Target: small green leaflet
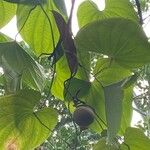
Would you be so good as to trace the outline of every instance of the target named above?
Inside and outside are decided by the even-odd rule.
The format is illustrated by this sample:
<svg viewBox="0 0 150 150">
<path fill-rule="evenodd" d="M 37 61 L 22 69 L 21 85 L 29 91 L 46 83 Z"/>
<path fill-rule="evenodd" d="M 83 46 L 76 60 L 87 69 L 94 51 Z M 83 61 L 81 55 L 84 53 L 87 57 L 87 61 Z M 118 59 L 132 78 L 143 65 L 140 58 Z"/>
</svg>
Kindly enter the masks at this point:
<svg viewBox="0 0 150 150">
<path fill-rule="evenodd" d="M 8 149 L 13 146 L 13 148 L 21 150 L 30 150 L 35 148 L 45 141 L 48 137 L 51 132 L 54 128 L 57 123 L 57 113 L 54 109 L 50 108 L 44 108 L 37 111 L 34 111 L 34 107 L 38 104 L 41 97 L 39 92 L 38 92 L 31 90 L 22 90 L 15 94 L 4 96 L 0 98 L 0 150 L 4 150 Z M 42 121 L 44 125 L 41 124 Z"/>
</svg>

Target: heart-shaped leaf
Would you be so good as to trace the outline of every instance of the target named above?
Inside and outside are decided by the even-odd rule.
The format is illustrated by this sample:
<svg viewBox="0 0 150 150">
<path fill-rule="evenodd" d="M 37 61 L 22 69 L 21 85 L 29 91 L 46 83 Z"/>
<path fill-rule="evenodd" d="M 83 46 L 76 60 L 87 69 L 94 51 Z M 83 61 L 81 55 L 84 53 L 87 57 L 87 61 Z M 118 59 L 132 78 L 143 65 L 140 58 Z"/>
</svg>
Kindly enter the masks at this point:
<svg viewBox="0 0 150 150">
<path fill-rule="evenodd" d="M 102 11 L 100 11 L 97 5 L 93 2 L 89 0 L 88 0 L 84 2 L 79 6 L 77 16 L 78 14 L 78 18 L 79 26 L 81 27 L 91 22 L 98 20 L 107 19 L 105 18 L 120 17 L 127 18 L 137 22 L 138 20 L 137 14 L 136 13 L 132 5 L 129 0 L 105 0 L 105 9 Z"/>
<path fill-rule="evenodd" d="M 59 37 L 59 35 L 55 21 L 55 20 L 51 11 L 52 10 L 57 10 L 56 6 L 54 5 L 53 0 L 48 0 L 47 3 L 38 5 L 37 6 L 31 5 L 33 6 L 23 5 L 18 5 L 17 12 L 17 22 L 18 30 L 19 30 L 22 37 L 27 43 L 34 51 L 37 56 L 41 55 L 43 53 L 52 53 L 52 52 L 58 41 Z"/>
<path fill-rule="evenodd" d="M 1 121 L 0 128 L 0 149 L 3 150 L 15 148 L 14 149 L 26 150 L 33 149 L 40 145 L 48 137 L 50 133 L 54 128 L 57 122 L 57 114 L 55 110 L 51 108 L 44 108 L 37 111 L 34 110 L 34 108 L 38 103 L 41 97 L 40 98 L 40 93 L 35 91 L 29 90 L 24 90 L 12 95 L 10 95 L 4 96 L 0 98 L 0 123 Z"/>
<path fill-rule="evenodd" d="M 2 28 L 4 26 L 12 19 L 16 12 L 16 5 L 15 4 L 11 4 L 7 2 L 3 1 L 5 0 L 0 0 L 0 28 Z"/>
<path fill-rule="evenodd" d="M 88 52 L 94 52 L 100 54 L 107 55 L 111 60 L 124 67 L 129 68 L 134 68 L 139 67 L 150 62 L 150 45 L 141 27 L 141 26 L 130 20 L 119 18 L 113 18 L 104 20 L 100 21 L 97 21 L 89 24 L 80 30 L 76 37 L 76 42 L 77 48 L 79 51 L 87 53 Z"/>
</svg>

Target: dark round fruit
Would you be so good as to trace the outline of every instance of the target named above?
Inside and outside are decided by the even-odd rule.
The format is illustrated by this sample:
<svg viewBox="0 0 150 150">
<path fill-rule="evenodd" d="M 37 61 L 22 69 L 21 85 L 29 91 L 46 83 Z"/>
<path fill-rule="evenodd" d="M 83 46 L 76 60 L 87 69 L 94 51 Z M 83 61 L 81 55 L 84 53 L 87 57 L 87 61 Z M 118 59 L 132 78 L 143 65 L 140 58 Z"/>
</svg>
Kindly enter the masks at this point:
<svg viewBox="0 0 150 150">
<path fill-rule="evenodd" d="M 87 106 L 78 106 L 74 112 L 73 115 L 74 122 L 80 126 L 81 127 L 88 127 L 92 122 L 93 124 L 94 118 L 94 113 L 92 109 L 93 108 L 91 108 Z"/>
</svg>

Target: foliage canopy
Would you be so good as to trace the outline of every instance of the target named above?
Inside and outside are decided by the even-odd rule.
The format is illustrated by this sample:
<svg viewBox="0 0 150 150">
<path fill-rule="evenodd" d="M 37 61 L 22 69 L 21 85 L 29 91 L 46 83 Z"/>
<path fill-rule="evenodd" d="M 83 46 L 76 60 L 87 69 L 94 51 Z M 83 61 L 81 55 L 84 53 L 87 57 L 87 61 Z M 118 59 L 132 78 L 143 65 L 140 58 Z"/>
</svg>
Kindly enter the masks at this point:
<svg viewBox="0 0 150 150">
<path fill-rule="evenodd" d="M 60 121 L 57 114 L 62 115 L 59 109 L 63 106 L 57 107 L 56 103 L 63 103 L 65 109 L 68 113 L 76 131 L 80 130 L 72 118 L 72 114 L 76 108 L 82 105 L 92 108 L 94 113 L 94 121 L 88 128 L 101 136 L 99 142 L 92 147 L 96 150 L 102 149 L 123 150 L 148 150 L 150 146 L 150 141 L 140 129 L 130 127 L 132 112 L 132 106 L 133 88 L 138 76 L 135 71 L 150 63 L 150 44 L 139 21 L 139 17 L 132 4 L 129 0 L 106 0 L 106 8 L 101 12 L 92 0 L 86 0 L 79 6 L 77 14 L 79 26 L 79 31 L 75 37 L 72 34 L 71 27 L 72 12 L 75 0 L 72 1 L 71 15 L 67 16 L 64 0 L 0 0 L 0 28 L 4 27 L 16 14 L 18 32 L 24 41 L 18 42 L 0 33 L 0 66 L 3 68 L 4 74 L 0 76 L 0 82 L 2 93 L 0 97 L 0 149 L 5 150 L 12 148 L 16 149 L 25 150 L 33 149 L 39 146 L 60 127 Z M 74 148 L 69 143 L 68 149 L 76 149 L 79 138 L 76 134 L 76 144 Z"/>
</svg>

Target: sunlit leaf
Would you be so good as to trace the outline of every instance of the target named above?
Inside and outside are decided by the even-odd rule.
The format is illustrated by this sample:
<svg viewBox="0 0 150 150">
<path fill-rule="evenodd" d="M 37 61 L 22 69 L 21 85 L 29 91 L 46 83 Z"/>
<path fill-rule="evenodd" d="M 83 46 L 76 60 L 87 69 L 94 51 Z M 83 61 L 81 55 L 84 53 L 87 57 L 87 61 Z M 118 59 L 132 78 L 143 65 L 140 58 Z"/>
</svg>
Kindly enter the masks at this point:
<svg viewBox="0 0 150 150">
<path fill-rule="evenodd" d="M 103 11 L 99 10 L 98 6 L 93 2 L 91 0 L 87 0 L 80 5 L 78 9 L 78 18 L 79 26 L 81 27 L 91 22 L 98 20 L 107 19 L 105 18 L 120 17 L 127 18 L 137 22 L 138 20 L 137 14 L 136 13 L 132 5 L 129 1 L 130 0 L 105 0 L 105 9 Z M 99 2 L 100 4 L 100 1 Z"/>
<path fill-rule="evenodd" d="M 12 19 L 16 12 L 16 5 L 15 4 L 11 4 L 7 2 L 3 1 L 5 0 L 0 0 L 0 28 L 2 28 L 4 26 Z"/>
<path fill-rule="evenodd" d="M 81 51 L 86 53 L 90 51 L 90 52 L 94 52 L 100 54 L 106 55 L 113 61 L 121 66 L 128 68 L 134 68 L 139 67 L 150 62 L 150 45 L 141 27 L 137 24 L 130 20 L 119 18 L 112 18 L 110 19 L 106 19 L 101 21 L 97 21 L 89 24 L 80 30 L 76 37 L 76 41 L 77 49 Z"/>
<path fill-rule="evenodd" d="M 64 82 L 68 79 L 70 78 L 70 71 L 68 66 L 67 61 L 65 56 L 63 56 L 63 58 L 62 56 L 58 62 L 57 61 L 56 68 L 56 75 L 54 76 L 54 80 L 51 91 L 53 95 L 57 97 L 59 99 L 64 100 Z"/>
<path fill-rule="evenodd" d="M 51 11 L 52 10 L 57 10 L 52 0 L 48 0 L 46 4 L 41 5 L 33 6 L 35 5 L 30 6 L 22 5 L 20 4 L 17 9 L 17 22 L 18 30 L 21 30 L 20 33 L 22 37 L 27 43 L 34 51 L 37 56 L 41 55 L 43 53 L 52 53 L 58 41 L 59 37 L 59 35 L 55 21 L 55 20 Z"/>
<path fill-rule="evenodd" d="M 49 135 L 54 128 L 57 122 L 57 114 L 55 110 L 51 108 L 44 108 L 37 111 L 34 110 L 34 108 L 38 103 L 41 97 L 40 98 L 40 93 L 30 90 L 24 90 L 15 94 L 1 97 L 0 100 L 0 123 L 1 121 L 0 128 L 0 149 L 3 150 L 9 149 L 13 147 L 13 148 L 23 150 L 27 150 L 35 148 L 41 144 L 44 140 L 48 138 Z M 42 122 L 43 124 L 40 123 Z"/>
</svg>

